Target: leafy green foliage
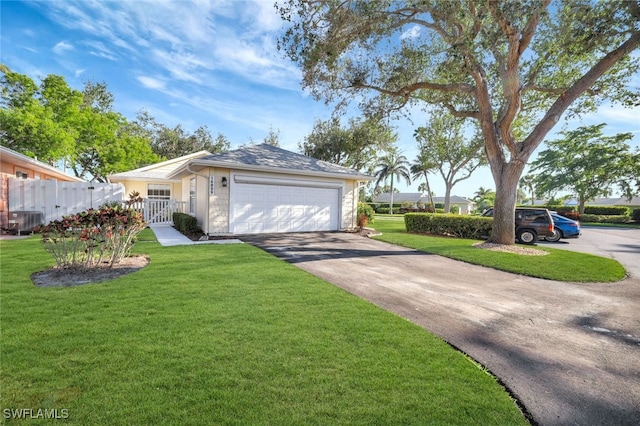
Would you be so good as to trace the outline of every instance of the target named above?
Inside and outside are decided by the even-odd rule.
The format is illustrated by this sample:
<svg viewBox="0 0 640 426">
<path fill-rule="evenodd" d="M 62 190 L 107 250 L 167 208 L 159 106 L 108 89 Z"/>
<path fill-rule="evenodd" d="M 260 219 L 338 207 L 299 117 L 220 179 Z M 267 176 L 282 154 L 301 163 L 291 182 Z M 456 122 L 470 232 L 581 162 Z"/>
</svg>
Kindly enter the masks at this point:
<svg viewBox="0 0 640 426">
<path fill-rule="evenodd" d="M 586 282 L 615 282 L 623 279 L 626 273 L 624 267 L 614 259 L 565 250 L 542 247 L 536 247 L 550 254 L 542 256 L 529 256 L 512 253 L 486 250 L 479 249 L 473 246 L 478 240 L 407 233 L 404 222 L 402 217 L 383 216 L 376 218 L 376 229 L 383 234 L 372 238 L 474 264 L 480 265 L 518 274 L 559 281 Z"/>
<path fill-rule="evenodd" d="M 558 3 L 520 0 L 514 1 L 440 1 L 396 2 L 377 0 L 358 0 L 350 2 L 287 0 L 276 5 L 283 19 L 290 24 L 278 45 L 303 71 L 303 85 L 316 97 L 345 110 L 355 101 L 368 116 L 391 116 L 403 109 L 433 106 L 446 109 L 455 117 L 475 120 L 482 134 L 486 154 L 496 186 L 495 224 L 491 241 L 513 245 L 514 235 L 513 223 L 518 181 L 531 155 L 564 114 L 578 114 L 593 111 L 606 99 L 628 106 L 638 104 L 638 89 L 627 85 L 640 68 L 640 57 L 631 54 L 640 44 L 640 6 L 637 1 L 567 1 Z"/>
<path fill-rule="evenodd" d="M 200 126 L 192 134 L 179 125 L 171 128 L 157 121 L 145 110 L 140 110 L 137 115 L 136 120 L 133 124 L 136 128 L 137 133 L 150 141 L 150 145 L 152 150 L 157 156 L 168 159 L 172 159 L 199 151 L 206 150 L 212 154 L 227 151 L 231 145 L 228 140 L 223 134 L 219 133 L 216 138 L 212 137 L 207 126 Z"/>
<path fill-rule="evenodd" d="M 489 236 L 491 232 L 493 222 L 492 218 L 451 214 L 408 213 L 404 215 L 407 232 L 457 237 L 459 238 L 478 239 Z"/>
<path fill-rule="evenodd" d="M 342 127 L 338 118 L 325 121 L 317 120 L 312 131 L 299 145 L 300 151 L 307 156 L 362 171 L 371 172 L 378 157 L 378 153 L 388 151 L 397 140 L 397 136 L 388 125 L 383 122 L 371 119 L 363 120 L 355 118 L 349 119 L 349 127 Z"/>
<path fill-rule="evenodd" d="M 629 208 L 622 206 L 585 206 L 584 213 L 590 214 L 601 215 L 629 215 Z"/>
<path fill-rule="evenodd" d="M 364 223 L 366 219 L 366 224 L 372 223 L 374 220 L 375 212 L 373 208 L 368 204 L 363 202 L 359 202 L 357 208 L 358 226 L 366 226 Z"/>
<path fill-rule="evenodd" d="M 484 145 L 482 138 L 477 136 L 467 141 L 464 134 L 464 120 L 455 118 L 445 111 L 440 111 L 432 114 L 428 124 L 415 130 L 414 135 L 419 145 L 420 158 L 429 159 L 430 163 L 435 164 L 435 169 L 438 170 L 445 183 L 445 198 L 444 207 L 445 211 L 449 211 L 450 205 L 450 199 L 452 188 L 458 183 L 469 178 L 474 171 L 479 167 L 487 163 L 482 149 Z M 426 173 L 422 172 L 426 177 Z"/>
<path fill-rule="evenodd" d="M 634 209 L 632 213 L 632 218 L 636 223 L 640 223 L 640 209 Z"/>
<path fill-rule="evenodd" d="M 428 175 L 438 169 L 438 163 L 426 152 L 421 149 L 416 158 L 409 168 L 412 174 L 412 179 L 416 180 L 420 178 L 424 178 L 425 182 L 418 187 L 418 190 L 422 192 L 426 192 L 429 202 L 430 207 L 433 208 L 434 204 L 433 199 L 433 194 L 430 185 Z"/>
<path fill-rule="evenodd" d="M 391 150 L 389 153 L 379 158 L 375 175 L 377 178 L 375 185 L 377 187 L 388 178 L 390 178 L 390 192 L 391 196 L 389 204 L 390 213 L 393 213 L 394 177 L 405 180 L 409 185 L 411 179 L 409 169 L 410 165 L 405 156 L 400 154 L 395 150 Z"/>
<path fill-rule="evenodd" d="M 112 110 L 113 96 L 107 90 L 105 84 L 87 82 L 83 92 L 71 89 L 62 76 L 50 75 L 42 80 L 39 86 L 28 77 L 5 69 L 0 84 L 2 92 L 0 114 L 0 140 L 3 145 L 22 153 L 52 164 L 58 161 L 63 161 L 70 165 L 76 176 L 106 183 L 109 174 L 139 167 L 155 162 L 159 159 L 151 150 L 147 139 L 135 133 L 125 118 Z"/>
<path fill-rule="evenodd" d="M 0 115 L 0 136 L 2 144 L 14 150 L 50 163 L 73 154 L 75 150 L 75 140 L 78 135 L 77 124 L 80 120 L 79 111 L 82 101 L 82 94 L 69 88 L 61 76 L 49 75 L 44 79 L 39 87 L 27 76 L 8 71 L 3 74 L 0 84 L 2 92 Z"/>
<path fill-rule="evenodd" d="M 630 133 L 618 134 L 614 136 L 604 136 L 603 132 L 604 124 L 580 127 L 575 130 L 561 132 L 563 138 L 546 142 L 547 147 L 532 164 L 532 173 L 535 177 L 536 185 L 540 192 L 551 193 L 564 189 L 570 190 L 577 194 L 579 201 L 579 213 L 585 213 L 585 202 L 600 196 L 610 196 L 613 187 L 617 186 L 629 199 L 640 191 L 640 149 L 632 153 L 627 142 L 634 136 Z"/>
<path fill-rule="evenodd" d="M 197 233 L 202 232 L 200 228 L 197 223 L 197 218 L 188 214 L 183 213 L 179 212 L 174 212 L 172 216 L 172 220 L 176 229 L 182 233 L 186 235 L 192 235 Z"/>
<path fill-rule="evenodd" d="M 486 209 L 495 205 L 495 198 L 496 194 L 493 190 L 480 187 L 475 193 L 472 199 L 475 204 L 475 211 L 482 214 Z"/>
<path fill-rule="evenodd" d="M 134 210 L 115 204 L 102 206 L 98 209 L 92 209 L 54 221 L 42 227 L 37 231 L 42 233 L 42 241 L 46 251 L 52 255 L 57 264 L 58 268 L 71 268 L 85 270 L 98 267 L 104 262 L 111 266 L 120 262 L 128 255 L 135 242 L 135 237 L 146 225 L 142 218 L 142 214 Z"/>
<path fill-rule="evenodd" d="M 590 223 L 611 223 L 624 224 L 629 222 L 630 218 L 629 214 L 618 215 L 614 215 L 592 214 L 585 213 L 583 214 L 579 214 L 575 219 L 583 222 Z"/>
</svg>

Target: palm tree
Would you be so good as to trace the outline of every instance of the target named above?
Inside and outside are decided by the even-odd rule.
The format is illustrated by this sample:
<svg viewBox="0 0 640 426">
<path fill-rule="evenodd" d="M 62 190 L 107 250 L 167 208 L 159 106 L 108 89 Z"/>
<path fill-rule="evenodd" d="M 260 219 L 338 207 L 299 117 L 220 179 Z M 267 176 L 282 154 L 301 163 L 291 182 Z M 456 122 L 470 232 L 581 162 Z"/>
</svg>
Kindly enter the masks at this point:
<svg viewBox="0 0 640 426">
<path fill-rule="evenodd" d="M 376 186 L 377 187 L 390 176 L 390 198 L 389 213 L 393 215 L 394 176 L 399 179 L 404 178 L 409 185 L 411 181 L 409 170 L 409 163 L 406 157 L 393 150 L 386 155 L 379 158 L 375 175 L 377 177 Z"/>
<path fill-rule="evenodd" d="M 535 180 L 535 176 L 531 174 L 526 175 L 521 177 L 520 182 L 519 182 L 521 187 L 525 192 L 528 191 L 531 196 L 531 205 L 535 205 L 535 187 L 536 183 Z"/>
<path fill-rule="evenodd" d="M 428 178 L 428 173 L 437 168 L 438 164 L 428 157 L 426 153 L 422 152 L 416 157 L 416 159 L 410 168 L 411 173 L 414 180 L 419 178 L 423 176 L 425 180 L 426 187 L 426 191 L 428 195 L 430 205 L 435 208 L 433 201 L 432 194 Z"/>
</svg>

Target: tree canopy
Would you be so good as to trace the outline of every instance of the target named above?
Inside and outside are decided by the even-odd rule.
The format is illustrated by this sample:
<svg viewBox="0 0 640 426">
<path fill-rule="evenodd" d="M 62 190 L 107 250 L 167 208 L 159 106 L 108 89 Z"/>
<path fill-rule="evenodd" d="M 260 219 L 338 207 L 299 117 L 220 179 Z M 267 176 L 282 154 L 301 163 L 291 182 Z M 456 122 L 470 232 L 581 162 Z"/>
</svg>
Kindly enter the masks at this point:
<svg viewBox="0 0 640 426">
<path fill-rule="evenodd" d="M 390 192 L 389 213 L 393 214 L 394 182 L 394 178 L 395 176 L 398 180 L 403 179 L 410 185 L 411 179 L 409 170 L 410 164 L 405 156 L 393 149 L 385 155 L 381 156 L 378 160 L 377 168 L 375 174 L 377 178 L 375 186 L 377 187 L 388 178 L 390 179 Z"/>
<path fill-rule="evenodd" d="M 179 124 L 172 128 L 162 123 L 160 123 L 145 110 L 140 110 L 137 115 L 136 120 L 133 125 L 137 128 L 137 132 L 147 138 L 154 153 L 160 157 L 168 159 L 172 159 L 203 150 L 209 151 L 213 154 L 226 151 L 230 148 L 230 144 L 227 138 L 219 132 L 215 140 L 212 136 L 207 126 L 200 126 L 192 133 L 188 132 Z"/>
<path fill-rule="evenodd" d="M 546 142 L 547 149 L 541 152 L 532 164 L 531 172 L 537 192 L 552 195 L 561 190 L 569 190 L 578 197 L 580 213 L 584 213 L 585 202 L 600 196 L 610 196 L 614 185 L 629 199 L 640 192 L 640 148 L 632 152 L 627 142 L 634 136 L 630 133 L 622 133 L 611 136 L 604 136 L 603 131 L 606 124 L 580 127 L 574 130 L 561 132 L 562 138 Z"/>
<path fill-rule="evenodd" d="M 514 211 L 519 178 L 531 155 L 564 114 L 577 114 L 592 111 L 606 100 L 630 106 L 638 102 L 638 89 L 630 90 L 626 84 L 639 69 L 640 57 L 629 54 L 640 45 L 640 7 L 637 1 L 568 0 L 564 1 L 538 0 L 491 1 L 487 0 L 446 1 L 432 0 L 413 1 L 357 0 L 343 2 L 289 0 L 278 6 L 281 16 L 291 24 L 278 46 L 303 69 L 303 85 L 317 98 L 341 107 L 359 98 L 361 108 L 371 114 L 391 114 L 407 106 L 434 105 L 448 109 L 453 116 L 475 120 L 482 132 L 485 150 L 496 186 L 496 203 L 491 242 L 514 244 Z"/>
<path fill-rule="evenodd" d="M 391 149 L 397 140 L 397 135 L 390 126 L 378 120 L 354 118 L 350 119 L 348 127 L 343 127 L 337 117 L 325 121 L 317 120 L 312 131 L 299 145 L 300 151 L 307 156 L 363 171 L 371 173 L 377 161 L 379 152 L 385 152 Z"/>
<path fill-rule="evenodd" d="M 106 183 L 108 175 L 141 167 L 158 161 L 177 157 L 201 150 L 217 153 L 229 149 L 230 143 L 220 132 L 214 139 L 206 126 L 200 126 L 192 134 L 179 125 L 172 128 L 158 122 L 144 110 L 138 113 L 137 120 L 129 121 L 121 114 L 113 110 L 114 98 L 104 82 L 86 82 L 82 91 L 71 89 L 62 76 L 48 75 L 38 84 L 28 76 L 13 72 L 3 65 L 0 69 L 0 143 L 16 151 L 53 165 L 60 161 L 71 168 L 76 176 Z"/>
<path fill-rule="evenodd" d="M 106 183 L 108 174 L 140 167 L 157 161 L 158 157 L 152 152 L 147 140 L 131 132 L 126 119 L 120 114 L 112 110 L 113 97 L 104 83 L 87 82 L 82 92 L 69 87 L 63 77 L 49 74 L 38 85 L 27 76 L 12 72 L 4 66 L 1 80 L 0 123 L 0 142 L 11 149 L 52 164 L 62 160 L 70 166 L 76 176 Z"/>
<path fill-rule="evenodd" d="M 445 183 L 445 194 L 444 209 L 447 213 L 450 209 L 450 199 L 452 188 L 461 181 L 469 178 L 474 171 L 480 166 L 486 164 L 484 155 L 482 151 L 483 141 L 480 137 L 466 138 L 464 132 L 464 120 L 455 118 L 445 111 L 441 113 L 434 113 L 426 126 L 417 128 L 414 135 L 419 144 L 420 155 L 425 157 L 435 164 L 435 169 L 439 172 Z"/>
</svg>

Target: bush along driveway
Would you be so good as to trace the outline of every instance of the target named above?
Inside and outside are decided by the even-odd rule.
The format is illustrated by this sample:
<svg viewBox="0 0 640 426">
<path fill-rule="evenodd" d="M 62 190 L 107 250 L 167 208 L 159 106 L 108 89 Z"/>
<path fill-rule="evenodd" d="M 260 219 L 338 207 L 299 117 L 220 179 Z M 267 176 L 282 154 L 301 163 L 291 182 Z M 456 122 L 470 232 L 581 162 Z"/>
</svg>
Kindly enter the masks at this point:
<svg viewBox="0 0 640 426">
<path fill-rule="evenodd" d="M 640 425 L 640 282 L 630 279 L 613 283 L 585 283 L 553 281 L 504 272 L 350 234 L 338 233 L 252 236 L 249 241 L 301 268 L 375 304 L 397 314 L 434 333 L 478 361 L 504 382 L 524 405 L 536 423 L 546 425 Z"/>
</svg>

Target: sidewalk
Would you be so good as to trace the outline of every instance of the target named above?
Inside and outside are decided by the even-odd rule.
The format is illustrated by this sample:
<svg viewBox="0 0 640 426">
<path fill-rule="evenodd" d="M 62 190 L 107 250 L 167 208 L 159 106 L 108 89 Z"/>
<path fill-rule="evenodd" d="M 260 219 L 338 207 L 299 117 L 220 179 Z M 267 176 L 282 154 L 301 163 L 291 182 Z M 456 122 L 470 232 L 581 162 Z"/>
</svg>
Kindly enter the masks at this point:
<svg viewBox="0 0 640 426">
<path fill-rule="evenodd" d="M 238 239 L 208 240 L 202 241 L 193 241 L 178 231 L 173 226 L 166 224 L 150 224 L 149 227 L 154 233 L 159 243 L 163 246 L 189 245 L 198 244 L 231 244 L 244 243 Z"/>
</svg>

